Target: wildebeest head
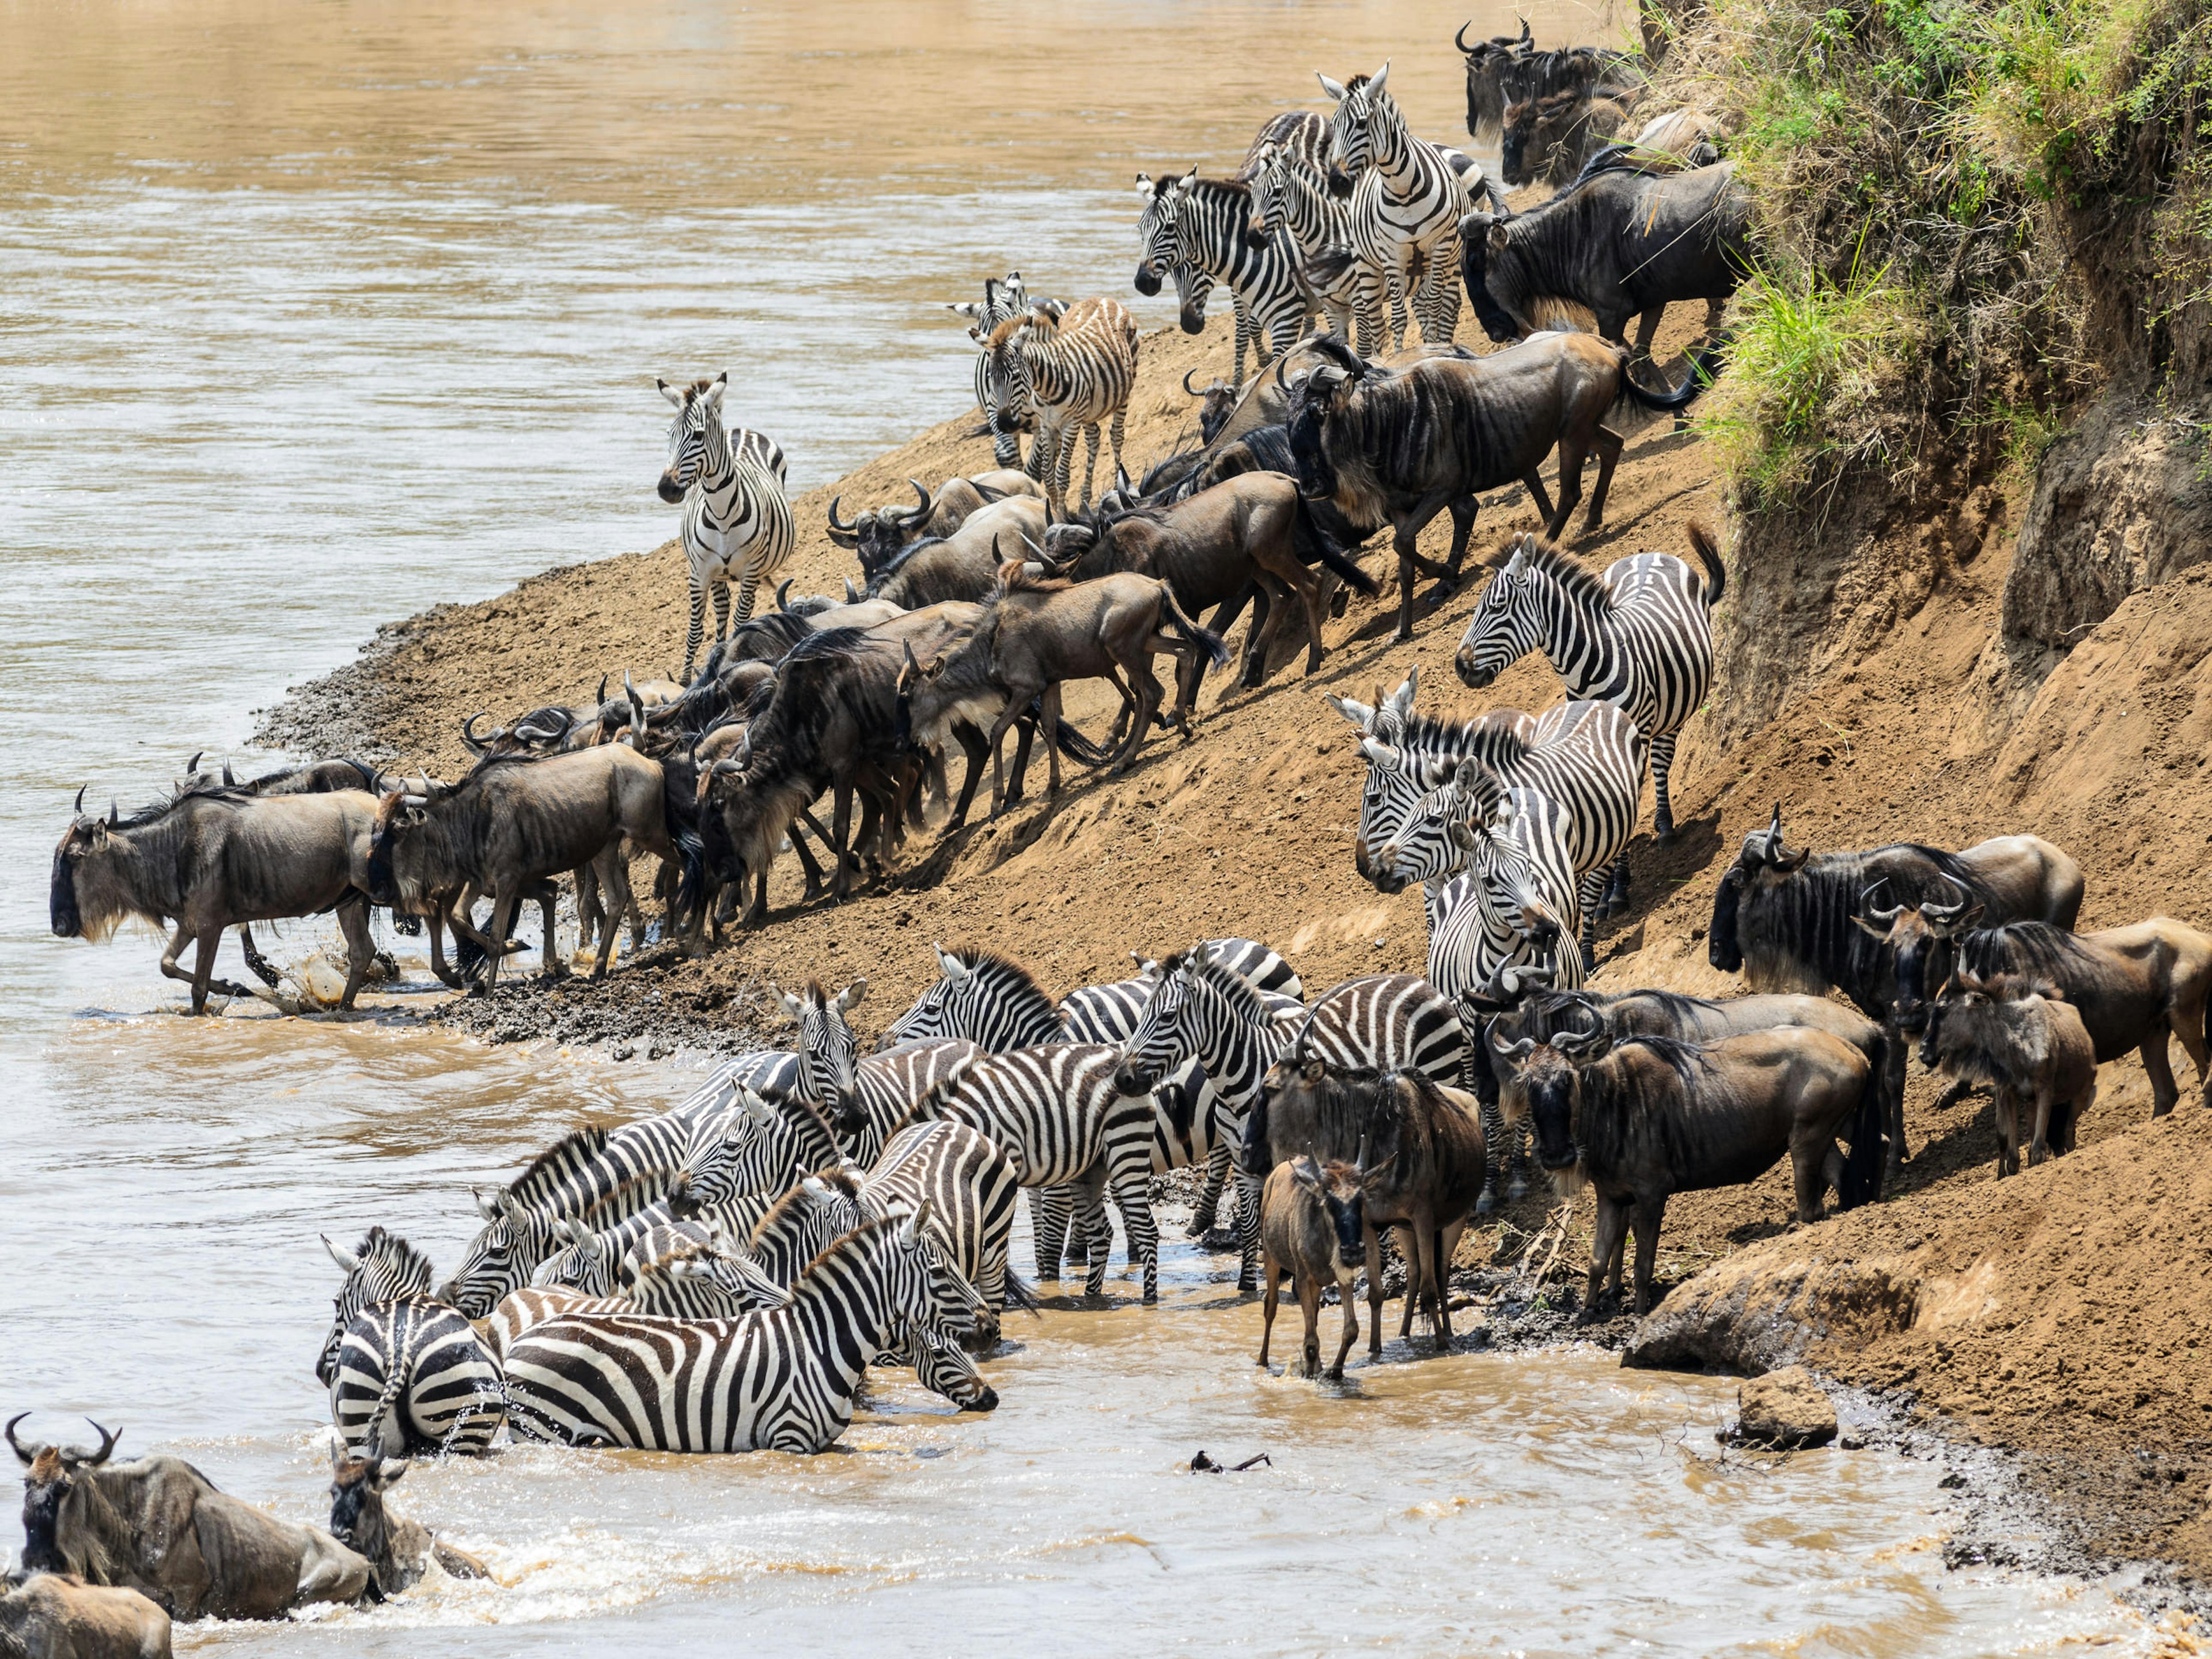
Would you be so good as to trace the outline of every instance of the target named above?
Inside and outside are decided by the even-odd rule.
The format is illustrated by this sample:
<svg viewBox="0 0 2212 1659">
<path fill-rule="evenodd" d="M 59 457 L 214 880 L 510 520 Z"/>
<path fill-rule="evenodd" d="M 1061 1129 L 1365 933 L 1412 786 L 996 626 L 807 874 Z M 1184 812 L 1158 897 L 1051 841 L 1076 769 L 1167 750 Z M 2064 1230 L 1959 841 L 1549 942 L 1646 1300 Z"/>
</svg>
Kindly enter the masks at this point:
<svg viewBox="0 0 2212 1659">
<path fill-rule="evenodd" d="M 1329 119 L 1334 161 L 1333 177 L 1354 181 L 1374 163 L 1377 128 L 1395 112 L 1385 88 L 1390 64 L 1388 61 L 1372 77 L 1356 76 L 1347 83 L 1339 83 L 1316 72 L 1323 90 L 1337 105 Z"/>
<path fill-rule="evenodd" d="M 1355 392 L 1358 379 L 1352 369 L 1328 362 L 1294 382 L 1285 425 L 1300 495 L 1309 500 L 1332 500 L 1338 492 L 1338 475 L 1329 452 L 1328 428 Z"/>
<path fill-rule="evenodd" d="M 15 1427 L 30 1413 L 23 1413 L 10 1419 L 4 1431 L 9 1445 L 27 1468 L 21 1520 L 25 1535 L 21 1558 L 26 1571 L 78 1573 L 95 1583 L 111 1582 L 108 1574 L 96 1571 L 85 1552 L 100 1547 L 97 1529 L 85 1524 L 83 1511 L 94 1502 L 104 1502 L 87 1474 L 107 1463 L 120 1433 L 92 1423 L 102 1443 L 96 1450 L 50 1444 L 27 1447 L 16 1438 Z"/>
<path fill-rule="evenodd" d="M 670 426 L 668 460 L 657 484 L 657 492 L 665 501 L 680 502 L 703 471 L 713 446 L 727 444 L 720 411 L 727 385 L 726 371 L 711 380 L 702 380 L 678 387 L 656 378 L 656 386 L 678 411 Z"/>
<path fill-rule="evenodd" d="M 1524 331 L 1515 318 L 1491 294 L 1486 283 L 1490 237 L 1492 228 L 1510 222 L 1510 216 L 1501 205 L 1497 212 L 1473 211 L 1462 216 L 1459 224 L 1461 273 L 1468 300 L 1489 338 L 1496 343 L 1507 343 L 1521 338 Z"/>
<path fill-rule="evenodd" d="M 818 981 L 811 981 L 800 995 L 778 991 L 785 1012 L 799 1028 L 796 1052 L 799 1060 L 799 1085 L 803 1098 L 821 1109 L 830 1121 L 849 1132 L 866 1121 L 853 1121 L 860 1111 L 856 1081 L 857 1041 L 845 1013 L 864 998 L 868 981 L 863 976 L 832 997 L 826 995 Z"/>
<path fill-rule="evenodd" d="M 838 514 L 842 495 L 834 497 L 828 512 L 829 534 L 835 544 L 854 550 L 865 574 L 872 575 L 921 535 L 932 514 L 933 503 L 932 493 L 917 480 L 907 480 L 916 494 L 916 504 L 909 508 L 895 503 L 861 512 L 849 522 L 842 521 Z"/>
<path fill-rule="evenodd" d="M 1359 1267 L 1364 1262 L 1364 1203 L 1367 1144 L 1364 1138 L 1357 1156 L 1351 1163 L 1332 1159 L 1324 1167 L 1310 1156 L 1302 1156 L 1292 1163 L 1292 1179 L 1317 1200 L 1328 1218 L 1335 1239 L 1338 1261 L 1346 1269 Z"/>
<path fill-rule="evenodd" d="M 1538 111 L 1536 100 L 1532 97 L 1509 103 L 1503 110 L 1500 140 L 1501 175 L 1507 185 L 1517 187 L 1528 184 L 1534 174 L 1528 156 L 1529 143 L 1535 130 Z M 1540 167 L 1542 157 L 1538 158 L 1535 166 Z"/>
<path fill-rule="evenodd" d="M 1499 125 L 1503 106 L 1504 81 L 1512 64 L 1532 54 L 1534 34 L 1524 19 L 1519 36 L 1498 35 L 1470 46 L 1465 41 L 1466 24 L 1455 34 L 1455 44 L 1465 58 L 1467 82 L 1467 129 L 1469 136 L 1480 139 L 1492 135 Z"/>
<path fill-rule="evenodd" d="M 106 820 L 82 810 L 85 789 L 81 787 L 74 802 L 72 822 L 57 847 L 52 866 L 50 896 L 50 924 L 58 938 L 90 937 L 78 890 L 78 874 L 84 867 L 90 880 L 99 881 L 98 867 L 110 854 L 119 818 L 113 804 Z M 101 906 L 113 914 L 95 918 L 94 933 L 112 929 L 127 912 L 121 907 Z"/>
<path fill-rule="evenodd" d="M 430 825 L 431 795 L 394 788 L 380 796 L 374 823 L 366 868 L 368 892 L 373 902 L 390 908 L 416 909 L 425 899 L 415 859 L 409 856 L 413 844 Z"/>
<path fill-rule="evenodd" d="M 314 1370 L 318 1379 L 326 1388 L 335 1382 L 343 1340 L 353 1317 L 368 1304 L 430 1291 L 433 1276 L 429 1258 L 403 1238 L 375 1224 L 350 1253 L 334 1243 L 326 1235 L 321 1237 L 325 1249 L 346 1275 L 333 1299 L 333 1320 Z"/>
<path fill-rule="evenodd" d="M 2048 1005 L 2065 1001 L 2063 991 L 2049 981 L 2028 975 L 1995 975 L 1984 978 L 1962 967 L 1951 975 L 1936 1000 L 1918 1050 L 1923 1064 L 1963 1079 L 2000 1087 L 2026 1085 L 2049 1055 Z"/>
<path fill-rule="evenodd" d="M 1761 893 L 1772 890 L 1802 868 L 1809 855 L 1808 849 L 1789 850 L 1784 842 L 1778 801 L 1769 827 L 1746 835 L 1738 858 L 1721 879 L 1709 928 L 1708 954 L 1711 965 L 1724 972 L 1740 971 L 1745 963 L 1739 924 L 1742 902 L 1747 892 Z"/>
<path fill-rule="evenodd" d="M 1952 938 L 1977 926 L 1984 908 L 1966 890 L 1945 878 L 1958 896 L 1951 902 L 1924 901 L 1917 906 L 1903 902 L 1884 907 L 1876 902 L 1886 891 L 1887 883 L 1878 883 L 1863 897 L 1863 911 L 1852 920 L 1866 933 L 1887 945 L 1893 957 L 1896 984 L 1895 1013 L 1899 1027 L 1907 1033 L 1918 1033 L 1925 1027 L 1936 991 L 1950 972 Z"/>
<path fill-rule="evenodd" d="M 1182 384 L 1186 393 L 1200 399 L 1199 422 L 1201 441 L 1211 443 L 1234 411 L 1240 399 L 1241 389 L 1236 383 L 1218 379 L 1213 380 L 1202 389 L 1194 387 L 1191 383 L 1192 377 L 1197 371 L 1194 369 L 1186 373 Z"/>
<path fill-rule="evenodd" d="M 335 1445 L 332 1452 L 331 1509 L 329 1529 L 334 1538 L 373 1564 L 385 1561 L 390 1551 L 390 1520 L 385 1507 L 385 1493 L 404 1476 L 409 1466 L 404 1458 L 394 1456 L 354 1457 L 341 1445 Z"/>
<path fill-rule="evenodd" d="M 1581 1161 L 1583 1069 L 1603 1059 L 1612 1048 L 1613 1037 L 1601 1028 L 1587 1032 L 1558 1031 L 1544 1042 L 1525 1037 L 1509 1044 L 1492 1044 L 1492 1053 L 1503 1073 L 1510 1070 L 1511 1088 L 1500 1091 L 1510 1116 L 1514 1115 L 1516 1102 L 1530 1121 L 1540 1163 L 1557 1178 L 1574 1170 Z"/>
</svg>

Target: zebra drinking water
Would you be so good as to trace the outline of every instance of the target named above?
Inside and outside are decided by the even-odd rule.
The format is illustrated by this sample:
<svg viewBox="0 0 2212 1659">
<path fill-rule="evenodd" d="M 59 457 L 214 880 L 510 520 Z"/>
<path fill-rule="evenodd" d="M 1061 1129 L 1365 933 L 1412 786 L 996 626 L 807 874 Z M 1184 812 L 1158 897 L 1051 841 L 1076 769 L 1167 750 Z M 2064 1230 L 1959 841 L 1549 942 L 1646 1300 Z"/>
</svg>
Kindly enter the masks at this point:
<svg viewBox="0 0 2212 1659">
<path fill-rule="evenodd" d="M 1654 833 L 1663 845 L 1674 836 L 1668 780 L 1680 728 L 1704 703 L 1712 679 L 1713 655 L 1711 614 L 1725 591 L 1725 568 L 1711 532 L 1693 523 L 1687 532 L 1704 574 L 1676 556 L 1647 551 L 1615 562 L 1600 577 L 1553 544 L 1525 535 L 1479 599 L 1454 662 L 1463 683 L 1482 690 L 1528 651 L 1542 648 L 1571 698 L 1608 701 L 1622 709 L 1649 741 L 1656 799 Z"/>
<path fill-rule="evenodd" d="M 661 500 L 683 503 L 681 537 L 689 567 L 690 618 L 682 678 L 689 683 L 702 641 L 707 592 L 712 588 L 715 611 L 715 642 L 720 644 L 729 632 L 730 583 L 738 582 L 735 622 L 740 626 L 750 618 L 757 588 L 781 571 L 794 548 L 795 529 L 785 489 L 786 462 L 781 448 L 765 435 L 750 429 L 726 430 L 720 411 L 728 377 L 727 374 L 678 386 L 657 379 L 655 385 L 678 411 L 670 427 L 668 461 L 657 486 Z"/>
<path fill-rule="evenodd" d="M 1202 332 L 1206 300 L 1217 281 L 1230 288 L 1236 319 L 1232 380 L 1241 384 L 1248 344 L 1261 369 L 1291 347 L 1305 331 L 1312 306 L 1299 278 L 1294 249 L 1286 236 L 1255 232 L 1252 191 L 1242 183 L 1201 179 L 1194 170 L 1177 179 L 1139 175 L 1140 259 L 1133 283 L 1139 295 L 1157 295 L 1165 276 L 1176 281 L 1184 332 Z"/>
</svg>

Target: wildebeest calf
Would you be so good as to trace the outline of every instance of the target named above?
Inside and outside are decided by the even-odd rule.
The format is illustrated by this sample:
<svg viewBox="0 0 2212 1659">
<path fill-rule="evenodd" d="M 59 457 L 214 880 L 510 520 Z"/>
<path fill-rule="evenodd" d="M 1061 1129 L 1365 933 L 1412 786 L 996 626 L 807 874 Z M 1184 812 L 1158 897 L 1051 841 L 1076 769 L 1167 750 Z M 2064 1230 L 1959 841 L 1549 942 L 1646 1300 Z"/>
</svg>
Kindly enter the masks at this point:
<svg viewBox="0 0 2212 1659">
<path fill-rule="evenodd" d="M 433 1560 L 453 1577 L 474 1579 L 491 1577 L 480 1559 L 434 1537 L 420 1522 L 396 1515 L 386 1505 L 384 1494 L 404 1475 L 409 1465 L 402 1459 L 355 1459 L 340 1448 L 333 1451 L 331 1534 L 369 1562 L 370 1572 L 365 1599 L 377 1602 L 407 1590 L 426 1573 Z"/>
<path fill-rule="evenodd" d="M 1324 1285 L 1336 1285 L 1344 1311 L 1340 1342 L 1328 1376 L 1340 1381 L 1346 1354 L 1358 1334 L 1354 1283 L 1365 1252 L 1361 1164 L 1332 1161 L 1324 1169 L 1308 1156 L 1278 1164 L 1266 1184 L 1261 1199 L 1261 1242 L 1262 1252 L 1263 1338 L 1256 1363 L 1266 1367 L 1279 1297 L 1279 1278 L 1289 1273 L 1304 1316 L 1302 1375 L 1311 1377 L 1319 1371 L 1318 1318 Z"/>
<path fill-rule="evenodd" d="M 2028 1163 L 2038 1165 L 2055 1150 L 2070 1151 L 2080 1117 L 2094 1101 L 2097 1052 L 2078 1012 L 2050 981 L 2008 975 L 1985 980 L 1961 972 L 1947 987 L 1928 1036 L 1933 1062 L 1954 1077 L 1985 1083 L 1995 1088 L 1999 1177 L 2018 1172 L 2019 1106 L 2023 1095 L 2033 1096 L 2035 1109 Z"/>
</svg>

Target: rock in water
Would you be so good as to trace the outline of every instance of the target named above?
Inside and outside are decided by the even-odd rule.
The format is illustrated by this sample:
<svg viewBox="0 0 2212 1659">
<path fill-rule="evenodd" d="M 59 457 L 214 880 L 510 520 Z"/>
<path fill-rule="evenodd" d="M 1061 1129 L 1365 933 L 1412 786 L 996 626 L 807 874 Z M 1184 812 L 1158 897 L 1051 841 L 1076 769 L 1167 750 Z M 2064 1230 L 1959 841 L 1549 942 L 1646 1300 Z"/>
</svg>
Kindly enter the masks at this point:
<svg viewBox="0 0 2212 1659">
<path fill-rule="evenodd" d="M 1827 1444 L 1836 1437 L 1839 1425 L 1826 1394 L 1803 1367 L 1793 1366 L 1743 1382 L 1739 1391 L 1739 1422 L 1726 1436 L 1733 1443 L 1772 1449 L 1796 1449 Z"/>
</svg>

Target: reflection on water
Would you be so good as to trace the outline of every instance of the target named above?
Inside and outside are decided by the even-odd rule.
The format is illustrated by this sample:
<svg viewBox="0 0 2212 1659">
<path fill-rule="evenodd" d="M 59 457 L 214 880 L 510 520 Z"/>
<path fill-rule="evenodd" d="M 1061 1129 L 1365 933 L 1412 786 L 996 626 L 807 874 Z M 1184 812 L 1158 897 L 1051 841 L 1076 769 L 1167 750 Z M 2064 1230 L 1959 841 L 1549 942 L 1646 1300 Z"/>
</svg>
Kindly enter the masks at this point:
<svg viewBox="0 0 2212 1659">
<path fill-rule="evenodd" d="M 1 1407 L 51 1437 L 82 1412 L 125 1426 L 126 1451 L 174 1446 L 230 1487 L 305 1517 L 321 1505 L 324 1404 L 309 1375 L 336 1277 L 315 1239 L 386 1222 L 449 1262 L 472 1229 L 467 1194 L 579 1122 L 643 1113 L 687 1086 L 687 1070 L 459 1044 L 392 1010 L 357 1021 L 179 1018 L 148 937 L 96 950 L 46 937 L 43 872 L 76 787 L 146 800 L 200 747 L 238 756 L 250 708 L 343 658 L 382 619 L 494 590 L 547 564 L 655 544 L 674 523 L 653 495 L 664 424 L 649 376 L 731 366 L 734 412 L 778 437 L 803 488 L 963 406 L 969 348 L 937 304 L 1015 264 L 1036 292 L 1116 294 L 1150 326 L 1174 307 L 1131 295 L 1133 173 L 1233 163 L 1263 118 L 1383 58 L 1419 131 L 1460 137 L 1459 13 L 1393 4 L 1128 0 L 753 8 L 551 0 L 502 6 L 33 0 L 0 15 L 0 984 Z M 1337 1395 L 1251 1370 L 1258 1322 L 1187 1249 L 1169 1250 L 1165 1307 L 1048 1311 L 989 1368 L 1006 1403 L 991 1419 L 954 1417 L 896 1377 L 836 1453 L 692 1462 L 520 1449 L 482 1466 L 418 1468 L 397 1498 L 495 1563 L 498 1587 L 433 1583 L 404 1604 L 284 1626 L 190 1631 L 183 1647 L 417 1654 L 459 1644 L 414 1627 L 468 1626 L 470 1651 L 924 1647 L 1135 1652 L 1196 1644 L 1266 1652 L 1386 1644 L 1401 1651 L 2017 1652 L 2129 1625 L 2105 1595 L 1951 1577 L 1912 1541 L 1940 1528 L 1929 1473 L 1877 1457 L 1820 1455 L 1769 1474 L 1694 1462 L 1728 1404 L 1723 1385 L 1628 1377 L 1592 1357 L 1388 1364 Z M 1592 38 L 1601 21 L 1580 6 L 1534 9 L 1540 36 Z M 1273 1459 L 1246 1476 L 1188 1474 L 1199 1449 Z M 298 924 L 274 953 L 303 956 L 320 928 Z M 1475 32 L 1513 27 L 1492 3 Z"/>
</svg>

